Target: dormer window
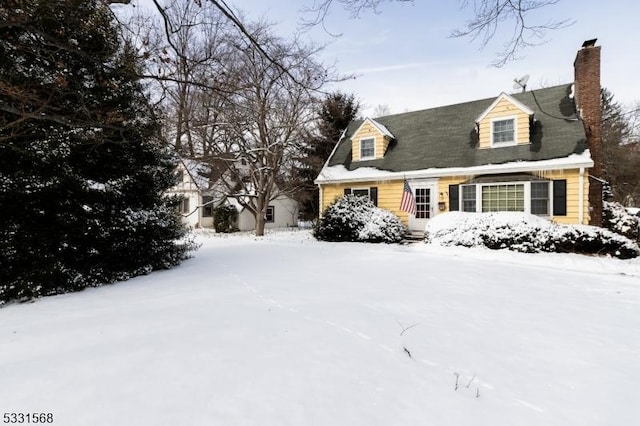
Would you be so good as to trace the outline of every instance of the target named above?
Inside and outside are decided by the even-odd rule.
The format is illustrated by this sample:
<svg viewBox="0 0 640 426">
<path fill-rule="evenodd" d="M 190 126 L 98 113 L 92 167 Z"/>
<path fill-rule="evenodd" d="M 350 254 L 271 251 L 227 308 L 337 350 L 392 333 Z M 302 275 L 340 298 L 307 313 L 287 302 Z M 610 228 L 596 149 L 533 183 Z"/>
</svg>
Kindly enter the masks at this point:
<svg viewBox="0 0 640 426">
<path fill-rule="evenodd" d="M 375 158 L 375 138 L 360 139 L 360 159 L 362 160 L 371 159 Z"/>
<path fill-rule="evenodd" d="M 492 129 L 492 134 L 491 146 L 502 146 L 515 145 L 517 142 L 515 130 L 517 129 L 516 118 L 514 117 L 505 118 L 495 119 L 491 121 Z"/>
</svg>

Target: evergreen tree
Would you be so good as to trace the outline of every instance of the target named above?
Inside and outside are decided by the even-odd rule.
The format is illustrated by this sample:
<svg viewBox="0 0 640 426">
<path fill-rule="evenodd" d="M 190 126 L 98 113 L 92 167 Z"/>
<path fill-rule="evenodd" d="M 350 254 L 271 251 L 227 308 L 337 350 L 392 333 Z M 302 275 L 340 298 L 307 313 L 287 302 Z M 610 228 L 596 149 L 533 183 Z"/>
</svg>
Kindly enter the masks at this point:
<svg viewBox="0 0 640 426">
<path fill-rule="evenodd" d="M 338 92 L 328 94 L 318 109 L 317 132 L 309 136 L 304 151 L 304 157 L 300 161 L 305 165 L 296 172 L 302 182 L 302 189 L 299 194 L 299 201 L 302 206 L 301 211 L 307 220 L 317 217 L 319 212 L 319 196 L 318 189 L 313 182 L 318 175 L 344 131 L 355 118 L 360 107 L 354 96 Z"/>
<path fill-rule="evenodd" d="M 174 184 L 174 158 L 158 143 L 159 120 L 143 92 L 133 48 L 122 41 L 107 4 L 99 0 L 8 0 L 0 8 L 0 129 L 0 293 L 0 303 L 76 290 L 122 279 L 175 265 L 187 256 L 192 244 L 180 241 L 187 233 L 175 211 L 176 200 L 165 198 L 163 193 Z"/>
</svg>

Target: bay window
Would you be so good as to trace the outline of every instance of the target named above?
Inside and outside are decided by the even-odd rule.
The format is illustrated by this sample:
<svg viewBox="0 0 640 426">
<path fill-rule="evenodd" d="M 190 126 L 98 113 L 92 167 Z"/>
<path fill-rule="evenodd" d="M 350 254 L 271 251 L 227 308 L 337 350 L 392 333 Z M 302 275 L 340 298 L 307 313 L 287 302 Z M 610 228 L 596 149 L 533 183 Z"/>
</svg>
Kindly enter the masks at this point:
<svg viewBox="0 0 640 426">
<path fill-rule="evenodd" d="M 502 182 L 498 183 L 492 182 L 461 185 L 460 210 L 467 212 L 494 212 L 503 211 L 526 212 L 532 214 L 545 216 L 550 215 L 551 209 L 550 194 L 551 186 L 549 181 L 521 181 L 519 182 Z"/>
</svg>

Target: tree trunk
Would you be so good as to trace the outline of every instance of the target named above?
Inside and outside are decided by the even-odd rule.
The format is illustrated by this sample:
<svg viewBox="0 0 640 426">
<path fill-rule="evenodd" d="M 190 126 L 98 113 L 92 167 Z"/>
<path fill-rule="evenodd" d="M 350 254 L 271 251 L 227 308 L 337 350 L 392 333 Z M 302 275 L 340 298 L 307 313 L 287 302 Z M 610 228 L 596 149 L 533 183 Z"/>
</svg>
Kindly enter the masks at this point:
<svg viewBox="0 0 640 426">
<path fill-rule="evenodd" d="M 264 236 L 265 222 L 264 212 L 260 211 L 256 214 L 255 220 L 256 224 L 255 229 L 255 235 L 258 236 Z"/>
</svg>

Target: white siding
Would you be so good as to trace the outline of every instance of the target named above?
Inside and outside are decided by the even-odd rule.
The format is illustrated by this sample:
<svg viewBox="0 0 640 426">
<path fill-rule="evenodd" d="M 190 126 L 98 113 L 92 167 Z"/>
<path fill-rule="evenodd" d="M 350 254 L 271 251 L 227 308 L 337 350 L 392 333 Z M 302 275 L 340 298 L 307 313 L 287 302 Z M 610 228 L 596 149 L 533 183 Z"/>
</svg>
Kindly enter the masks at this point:
<svg viewBox="0 0 640 426">
<path fill-rule="evenodd" d="M 290 198 L 282 196 L 270 202 L 269 205 L 274 207 L 274 221 L 265 223 L 265 229 L 284 228 L 296 226 L 298 214 L 297 202 Z M 238 220 L 238 229 L 241 231 L 249 231 L 255 229 L 255 221 L 253 215 L 246 209 L 239 213 Z"/>
</svg>

